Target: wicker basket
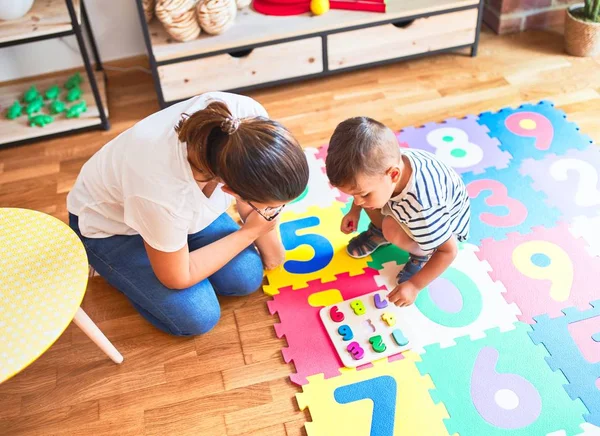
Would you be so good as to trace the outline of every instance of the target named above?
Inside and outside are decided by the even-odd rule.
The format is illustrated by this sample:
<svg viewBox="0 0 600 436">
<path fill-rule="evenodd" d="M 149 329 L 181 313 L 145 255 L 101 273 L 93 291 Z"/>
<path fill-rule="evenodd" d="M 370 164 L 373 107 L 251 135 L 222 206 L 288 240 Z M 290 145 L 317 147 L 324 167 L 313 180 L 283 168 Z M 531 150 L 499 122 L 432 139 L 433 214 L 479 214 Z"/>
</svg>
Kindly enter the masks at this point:
<svg viewBox="0 0 600 436">
<path fill-rule="evenodd" d="M 201 32 L 196 16 L 195 6 L 198 0 L 157 0 L 155 10 L 156 17 L 160 20 L 169 35 L 174 39 L 178 41 L 189 41 L 197 38 Z"/>
<path fill-rule="evenodd" d="M 237 7 L 236 0 L 204 0 L 199 3 L 197 7 L 197 17 L 201 27 L 206 33 L 214 35 L 222 33 L 230 27 L 234 23 L 237 12 Z"/>
<path fill-rule="evenodd" d="M 586 57 L 591 57 L 600 55 L 600 23 L 586 22 L 572 16 L 573 15 L 569 12 L 581 8 L 582 4 L 577 4 L 570 7 L 566 14 L 565 27 L 565 46 L 567 53 L 575 56 Z"/>
<path fill-rule="evenodd" d="M 146 22 L 149 23 L 152 19 L 154 16 L 154 11 L 156 3 L 156 0 L 142 0 L 142 3 Z"/>
</svg>

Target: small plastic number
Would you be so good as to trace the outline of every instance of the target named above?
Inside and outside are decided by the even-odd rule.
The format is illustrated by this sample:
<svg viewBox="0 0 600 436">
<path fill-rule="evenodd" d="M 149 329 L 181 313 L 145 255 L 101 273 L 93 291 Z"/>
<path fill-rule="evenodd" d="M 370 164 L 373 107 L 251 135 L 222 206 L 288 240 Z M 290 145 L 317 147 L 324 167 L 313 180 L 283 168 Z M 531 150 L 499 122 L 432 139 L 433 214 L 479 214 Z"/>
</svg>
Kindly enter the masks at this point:
<svg viewBox="0 0 600 436">
<path fill-rule="evenodd" d="M 345 318 L 344 314 L 340 312 L 339 311 L 337 306 L 333 306 L 330 310 L 330 316 L 333 322 L 342 322 Z"/>
<path fill-rule="evenodd" d="M 387 313 L 382 314 L 381 319 L 385 322 L 386 322 L 389 327 L 393 326 L 396 324 L 396 320 L 394 314 L 385 312 Z"/>
<path fill-rule="evenodd" d="M 374 297 L 374 303 L 376 308 L 379 309 L 383 309 L 387 307 L 388 305 L 388 301 L 384 298 L 381 297 L 380 294 L 376 294 L 372 297 Z"/>
<path fill-rule="evenodd" d="M 363 358 L 364 356 L 364 351 L 357 342 L 353 342 L 348 345 L 347 350 L 348 351 L 352 354 L 352 356 L 355 360 L 359 360 Z"/>
<path fill-rule="evenodd" d="M 354 300 L 350 305 L 356 315 L 361 315 L 365 314 L 366 310 L 366 309 L 362 301 L 358 300 Z"/>
<path fill-rule="evenodd" d="M 343 340 L 346 341 L 353 339 L 353 333 L 351 328 L 347 325 L 343 325 L 338 328 L 338 333 L 341 335 Z"/>
<path fill-rule="evenodd" d="M 372 347 L 375 352 L 380 353 L 384 352 L 386 350 L 386 346 L 383 342 L 382 337 L 379 335 L 370 338 L 369 341 L 371 343 Z"/>
<path fill-rule="evenodd" d="M 402 331 L 399 329 L 395 329 L 392 333 L 393 338 L 396 343 L 400 346 L 402 347 L 408 345 L 409 341 L 404 335 Z"/>
<path fill-rule="evenodd" d="M 362 322 L 362 324 L 363 329 L 368 333 L 368 334 L 373 333 L 376 331 L 376 327 L 373 324 L 370 318 Z"/>
</svg>

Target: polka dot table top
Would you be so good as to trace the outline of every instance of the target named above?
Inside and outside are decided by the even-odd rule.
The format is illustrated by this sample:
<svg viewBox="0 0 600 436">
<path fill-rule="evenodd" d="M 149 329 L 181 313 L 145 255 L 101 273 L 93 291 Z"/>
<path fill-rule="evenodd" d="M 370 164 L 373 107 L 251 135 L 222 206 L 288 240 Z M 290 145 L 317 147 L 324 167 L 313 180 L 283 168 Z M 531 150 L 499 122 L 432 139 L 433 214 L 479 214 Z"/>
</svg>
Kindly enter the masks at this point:
<svg viewBox="0 0 600 436">
<path fill-rule="evenodd" d="M 62 221 L 43 213 L 24 209 L 0 208 L 0 382 L 5 381 L 29 365 L 54 343 L 70 323 L 81 303 L 87 286 L 88 264 L 85 249 L 76 234 Z"/>
</svg>

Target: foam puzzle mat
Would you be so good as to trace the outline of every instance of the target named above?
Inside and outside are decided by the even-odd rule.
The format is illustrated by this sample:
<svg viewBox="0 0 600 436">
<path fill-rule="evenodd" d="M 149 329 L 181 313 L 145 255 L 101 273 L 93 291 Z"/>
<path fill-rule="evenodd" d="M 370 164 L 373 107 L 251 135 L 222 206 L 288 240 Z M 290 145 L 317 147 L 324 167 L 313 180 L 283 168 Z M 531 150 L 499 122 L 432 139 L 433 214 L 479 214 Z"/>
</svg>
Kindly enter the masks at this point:
<svg viewBox="0 0 600 436">
<path fill-rule="evenodd" d="M 384 295 L 395 287 L 395 277 L 409 256 L 394 246 L 385 247 L 362 259 L 351 259 L 344 250 L 351 236 L 340 233 L 340 223 L 352 200 L 329 185 L 324 169 L 327 146 L 306 150 L 311 175 L 306 191 L 281 214 L 280 236 L 287 253 L 283 267 L 267 273 L 270 313 L 279 318 L 274 331 L 288 343 L 282 352 L 285 361 L 294 365 L 291 381 L 303 387 L 296 399 L 301 410 L 308 408 L 312 420 L 305 424 L 308 436 L 377 436 L 600 435 L 600 162 L 600 149 L 548 101 L 532 104 L 403 129 L 397 135 L 400 146 L 430 151 L 454 168 L 464 179 L 472 205 L 471 238 L 460 245 L 458 256 L 449 269 L 420 293 L 415 303 L 403 312 L 401 323 L 412 326 L 411 350 L 351 369 L 343 366 L 319 314 L 322 308 L 376 292 Z M 369 220 L 363 213 L 359 230 L 365 230 Z"/>
</svg>

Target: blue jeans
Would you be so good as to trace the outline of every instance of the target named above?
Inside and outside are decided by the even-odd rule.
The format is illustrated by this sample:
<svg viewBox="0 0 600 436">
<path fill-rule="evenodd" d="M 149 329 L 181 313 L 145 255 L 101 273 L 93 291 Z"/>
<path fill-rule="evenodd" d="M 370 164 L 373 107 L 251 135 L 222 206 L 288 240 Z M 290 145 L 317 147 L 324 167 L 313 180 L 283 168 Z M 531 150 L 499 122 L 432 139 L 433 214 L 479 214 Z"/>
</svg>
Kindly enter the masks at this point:
<svg viewBox="0 0 600 436">
<path fill-rule="evenodd" d="M 119 235 L 97 239 L 82 236 L 79 229 L 77 216 L 69 213 L 69 225 L 77 234 L 84 244 L 90 265 L 109 283 L 124 294 L 140 314 L 157 328 L 173 335 L 186 336 L 203 334 L 211 330 L 220 319 L 220 306 L 216 295 L 231 296 L 243 296 L 254 292 L 260 287 L 263 277 L 263 266 L 259 255 L 252 244 L 211 276 L 184 290 L 174 290 L 167 288 L 158 280 L 153 271 L 141 235 L 127 236 Z M 223 214 L 208 227 L 197 233 L 188 236 L 188 250 L 192 251 L 218 240 L 240 229 L 230 216 Z"/>
</svg>

